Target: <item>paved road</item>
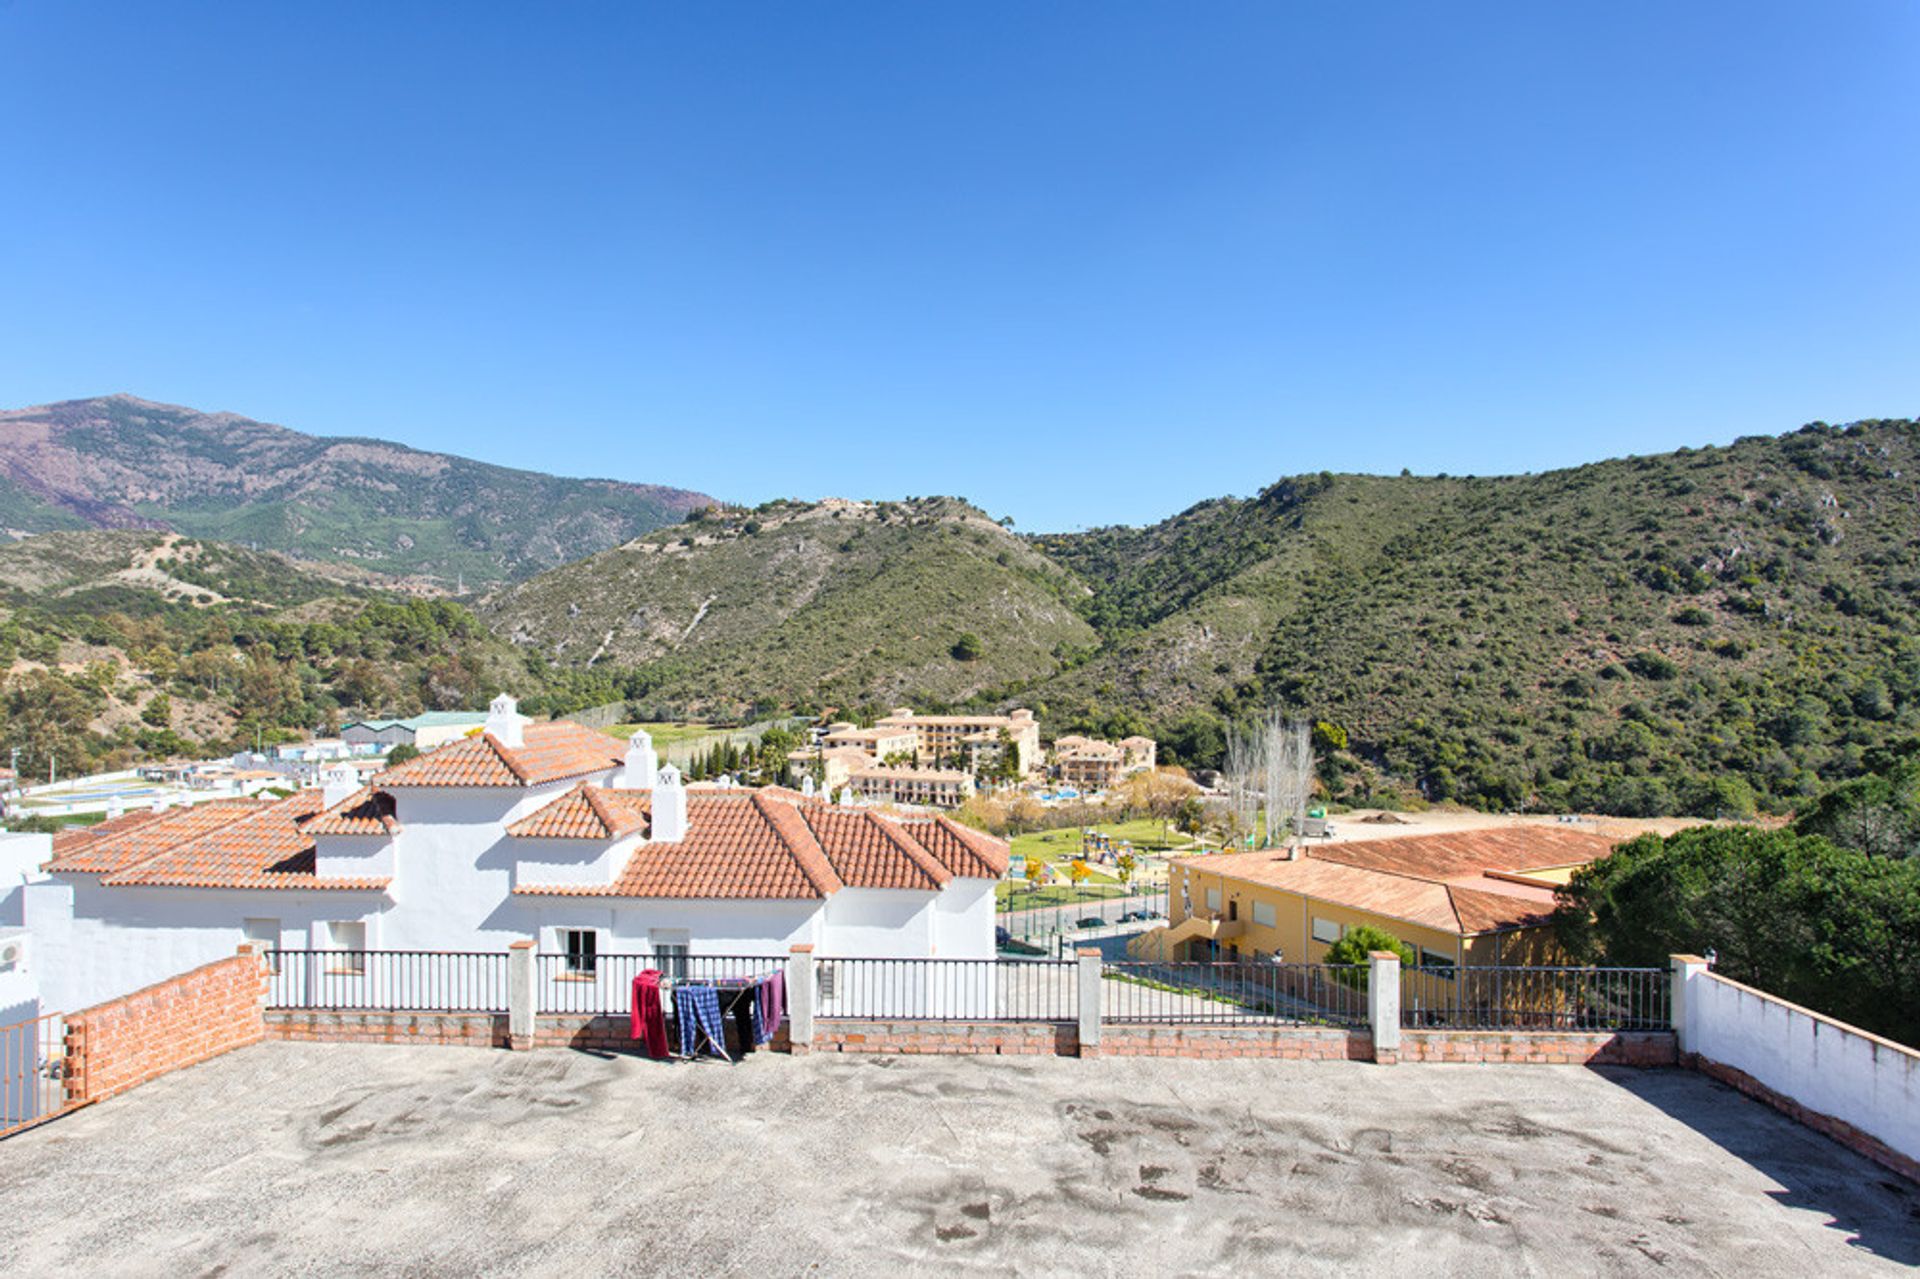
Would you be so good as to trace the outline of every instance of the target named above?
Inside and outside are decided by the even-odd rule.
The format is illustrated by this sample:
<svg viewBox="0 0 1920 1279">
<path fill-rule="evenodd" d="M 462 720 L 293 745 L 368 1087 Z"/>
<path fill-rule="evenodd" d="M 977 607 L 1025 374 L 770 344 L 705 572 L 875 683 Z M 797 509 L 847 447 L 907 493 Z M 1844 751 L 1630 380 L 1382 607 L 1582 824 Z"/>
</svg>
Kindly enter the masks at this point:
<svg viewBox="0 0 1920 1279">
<path fill-rule="evenodd" d="M 1007 928 L 1016 937 L 1063 931 L 1072 931 L 1077 920 L 1088 915 L 1111 919 L 1130 911 L 1150 909 L 1165 913 L 1166 897 L 1163 892 L 1073 902 L 1061 905 L 1001 912 L 996 917 L 996 925 Z"/>
<path fill-rule="evenodd" d="M 1908 1273 L 1920 1260 L 1920 1191 L 1775 1113 L 1691 1072 L 1313 1062 L 752 1055 L 744 1064 L 656 1064 L 621 1055 L 398 1046 L 265 1044 L 220 1058 L 0 1144 L 0 1272 L 22 1275 L 532 1274 L 809 1275 L 1084 1274 L 1129 1276 L 1286 1274 L 1843 1276 Z"/>
</svg>

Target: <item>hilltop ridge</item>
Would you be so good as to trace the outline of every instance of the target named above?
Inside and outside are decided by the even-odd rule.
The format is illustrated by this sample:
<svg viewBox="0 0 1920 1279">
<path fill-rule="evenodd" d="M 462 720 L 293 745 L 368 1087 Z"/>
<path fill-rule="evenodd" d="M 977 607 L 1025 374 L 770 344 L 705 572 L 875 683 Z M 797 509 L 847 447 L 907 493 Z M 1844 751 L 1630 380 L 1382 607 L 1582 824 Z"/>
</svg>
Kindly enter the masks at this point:
<svg viewBox="0 0 1920 1279">
<path fill-rule="evenodd" d="M 120 394 L 0 412 L 0 530 L 17 534 L 88 528 L 167 530 L 354 566 L 421 586 L 453 587 L 463 578 L 478 588 L 564 563 L 677 520 L 713 499 L 687 490 L 601 479 L 565 479 L 359 437 L 320 438 L 229 413 L 207 413 Z"/>
</svg>

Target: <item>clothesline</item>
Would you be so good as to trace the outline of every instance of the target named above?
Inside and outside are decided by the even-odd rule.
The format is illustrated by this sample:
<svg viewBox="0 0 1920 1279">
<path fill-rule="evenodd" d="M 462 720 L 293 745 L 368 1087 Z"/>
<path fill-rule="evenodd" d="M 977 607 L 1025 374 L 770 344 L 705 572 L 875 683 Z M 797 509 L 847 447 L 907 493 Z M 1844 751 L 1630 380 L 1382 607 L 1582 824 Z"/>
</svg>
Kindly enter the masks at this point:
<svg viewBox="0 0 1920 1279">
<path fill-rule="evenodd" d="M 670 982 L 658 969 L 646 969 L 633 980 L 631 1007 L 631 1037 L 644 1043 L 649 1056 L 661 1060 L 670 1055 L 666 1032 L 663 987 L 672 1000 L 679 1042 L 679 1056 L 692 1059 L 703 1050 L 731 1062 L 726 1046 L 725 1019 L 732 1016 L 736 1022 L 739 1049 L 743 1054 L 769 1042 L 785 1014 L 785 974 L 781 971 L 755 978 L 733 978 L 704 982 L 683 980 Z M 722 988 L 732 992 L 724 1012 L 719 1001 Z"/>
</svg>

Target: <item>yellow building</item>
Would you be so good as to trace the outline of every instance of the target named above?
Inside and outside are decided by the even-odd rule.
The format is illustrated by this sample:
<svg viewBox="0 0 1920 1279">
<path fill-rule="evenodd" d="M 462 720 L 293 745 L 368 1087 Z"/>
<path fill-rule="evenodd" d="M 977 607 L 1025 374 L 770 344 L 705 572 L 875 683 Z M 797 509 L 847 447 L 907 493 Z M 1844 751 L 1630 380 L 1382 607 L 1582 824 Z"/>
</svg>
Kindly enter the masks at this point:
<svg viewBox="0 0 1920 1279">
<path fill-rule="evenodd" d="M 1206 961 L 1271 960 L 1290 963 L 1322 963 L 1330 946 L 1356 925 L 1371 925 L 1399 938 L 1415 951 L 1416 966 L 1443 972 L 1458 966 L 1532 965 L 1559 959 L 1549 924 L 1555 889 L 1575 868 L 1610 853 L 1615 841 L 1595 834 L 1541 825 L 1324 844 L 1295 852 L 1276 850 L 1185 859 L 1170 869 L 1169 926 L 1141 936 L 1129 949 L 1137 958 Z"/>
</svg>

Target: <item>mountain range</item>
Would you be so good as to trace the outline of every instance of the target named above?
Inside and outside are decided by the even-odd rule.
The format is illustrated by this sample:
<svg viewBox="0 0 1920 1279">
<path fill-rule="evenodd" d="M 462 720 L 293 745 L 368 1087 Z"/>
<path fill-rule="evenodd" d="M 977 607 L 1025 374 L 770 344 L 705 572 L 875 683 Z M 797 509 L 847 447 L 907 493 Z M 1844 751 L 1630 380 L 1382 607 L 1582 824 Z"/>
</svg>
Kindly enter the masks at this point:
<svg viewBox="0 0 1920 1279">
<path fill-rule="evenodd" d="M 220 653 L 278 670 L 273 724 L 307 727 L 326 715 L 464 704 L 501 683 L 548 712 L 620 698 L 652 717 L 742 718 L 776 710 L 1034 706 L 1051 731 L 1153 732 L 1179 762 L 1218 764 L 1228 726 L 1277 705 L 1318 722 L 1322 777 L 1334 796 L 1639 813 L 1785 810 L 1920 728 L 1920 425 L 1874 420 L 1516 477 L 1309 475 L 1281 479 L 1251 497 L 1212 499 L 1149 527 L 1021 536 L 961 499 L 774 501 L 749 509 L 683 493 L 645 517 L 588 501 L 607 482 L 554 480 L 370 442 L 319 441 L 246 422 L 115 399 L 0 415 L 0 430 L 39 432 L 41 454 L 0 496 L 8 525 L 147 520 L 220 529 L 260 521 L 305 557 L 285 580 L 204 532 L 175 543 L 66 549 L 78 534 L 45 532 L 0 562 L 0 657 L 48 687 L 104 653 L 135 668 L 161 642 L 181 654 Z M 392 569 L 439 575 L 449 568 L 488 588 L 471 610 L 440 600 L 429 614 L 394 610 Z M 358 554 L 339 524 L 289 522 L 312 506 L 410 524 L 411 547 Z M 202 662 L 200 687 L 168 674 L 150 683 L 210 700 L 209 723 L 259 724 L 259 702 L 220 690 L 221 665 Z M 414 459 L 421 507 L 378 487 L 371 457 Z M 53 482 L 53 456 L 115 458 L 104 480 Z M 490 524 L 448 513 L 458 493 L 485 490 Z M 562 492 L 577 500 L 562 538 L 538 495 Z M 313 465 L 304 490 L 278 460 L 299 455 Z M 164 482 L 130 478 L 143 450 Z"/>
<path fill-rule="evenodd" d="M 354 564 L 416 588 L 451 589 L 463 581 L 482 587 L 568 562 L 678 520 L 714 499 L 682 489 L 601 479 L 564 479 L 363 438 L 320 438 L 228 413 L 209 413 L 116 395 L 0 412 L 0 531 L 18 534 L 88 528 L 155 529 L 280 551 L 306 559 Z"/>
</svg>

